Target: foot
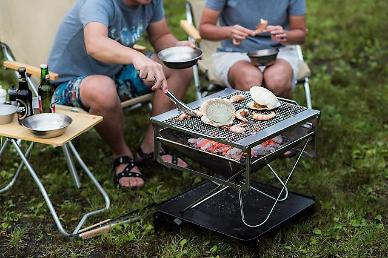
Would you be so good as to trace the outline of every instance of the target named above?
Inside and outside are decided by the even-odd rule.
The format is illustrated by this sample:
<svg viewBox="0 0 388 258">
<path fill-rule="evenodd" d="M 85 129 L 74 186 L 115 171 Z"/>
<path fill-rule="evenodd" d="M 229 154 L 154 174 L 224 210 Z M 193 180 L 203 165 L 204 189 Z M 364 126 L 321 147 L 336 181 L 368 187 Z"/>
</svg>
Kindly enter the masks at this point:
<svg viewBox="0 0 388 258">
<path fill-rule="evenodd" d="M 141 177 L 125 177 L 127 176 L 120 178 L 118 182 L 120 186 L 127 188 L 139 188 L 143 187 L 145 182 L 144 181 Z M 124 171 L 128 165 L 130 163 L 126 162 L 128 163 L 119 164 L 115 167 L 115 171 L 116 175 L 117 175 Z M 142 174 L 137 166 L 135 166 L 128 171 L 130 172 L 136 173 L 138 174 Z M 119 157 L 114 157 L 114 159 L 118 158 Z"/>
<path fill-rule="evenodd" d="M 140 162 L 146 163 L 154 160 L 154 154 L 152 151 L 146 152 L 145 149 L 147 149 L 142 147 L 142 146 L 140 146 L 136 154 L 136 160 Z M 170 154 L 162 154 L 161 158 L 162 158 L 163 161 L 167 163 L 171 163 L 175 164 L 180 167 L 184 168 L 188 168 L 188 164 L 183 160 L 180 158 Z"/>
</svg>

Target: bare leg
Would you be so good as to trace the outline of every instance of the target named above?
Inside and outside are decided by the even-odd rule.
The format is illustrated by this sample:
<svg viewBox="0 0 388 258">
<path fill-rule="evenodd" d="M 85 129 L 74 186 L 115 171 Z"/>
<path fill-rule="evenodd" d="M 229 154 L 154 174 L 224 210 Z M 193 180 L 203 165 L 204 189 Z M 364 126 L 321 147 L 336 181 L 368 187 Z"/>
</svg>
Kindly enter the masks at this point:
<svg viewBox="0 0 388 258">
<path fill-rule="evenodd" d="M 113 153 L 114 158 L 125 155 L 133 159 L 133 155 L 124 140 L 123 127 L 123 114 L 119 99 L 117 95 L 116 87 L 114 82 L 110 77 L 99 75 L 93 75 L 85 78 L 82 82 L 80 88 L 80 92 L 82 101 L 85 106 L 90 109 L 89 113 L 93 114 L 103 116 L 103 121 L 95 127 L 97 131 L 103 139 L 110 147 Z M 144 185 L 143 179 L 139 178 L 122 178 L 119 182 L 121 186 L 130 187 L 140 187 Z M 126 165 L 121 165 L 117 167 L 116 172 L 120 172 L 124 169 Z M 139 168 L 135 167 L 130 171 L 139 172 Z"/>
<path fill-rule="evenodd" d="M 286 60 L 282 59 L 277 59 L 274 65 L 270 66 L 264 70 L 264 83 L 265 87 L 272 91 L 275 95 L 287 98 L 291 98 L 291 93 L 292 89 L 291 85 L 292 81 L 292 69 L 290 65 Z"/>
<path fill-rule="evenodd" d="M 228 78 L 230 83 L 234 88 L 238 90 L 247 91 L 253 86 L 261 86 L 262 82 L 263 76 L 260 70 L 249 62 L 245 61 L 238 61 L 231 67 L 228 73 Z"/>
<path fill-rule="evenodd" d="M 169 89 L 177 98 L 182 99 L 184 96 L 191 81 L 192 77 L 192 68 L 186 69 L 176 70 L 167 68 L 163 64 L 164 73 L 166 77 Z M 165 112 L 170 110 L 175 107 L 173 103 L 170 100 L 161 90 L 156 90 L 152 102 L 152 115 L 154 116 Z M 153 128 L 150 124 L 146 132 L 144 139 L 140 147 L 144 153 L 149 153 L 153 152 L 154 148 L 154 139 Z M 164 155 L 162 158 L 167 162 L 171 162 L 172 158 L 171 155 Z M 180 159 L 178 159 L 178 166 L 187 166 L 187 164 Z M 159 62 L 161 61 L 156 58 L 152 58 Z"/>
</svg>

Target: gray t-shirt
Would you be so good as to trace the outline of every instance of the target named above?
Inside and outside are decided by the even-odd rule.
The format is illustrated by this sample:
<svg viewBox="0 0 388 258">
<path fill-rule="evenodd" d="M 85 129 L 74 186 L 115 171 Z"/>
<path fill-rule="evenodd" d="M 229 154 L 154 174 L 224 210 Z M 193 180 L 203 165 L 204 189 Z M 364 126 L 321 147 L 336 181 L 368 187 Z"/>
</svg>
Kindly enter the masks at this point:
<svg viewBox="0 0 388 258">
<path fill-rule="evenodd" d="M 159 21 L 164 18 L 163 5 L 163 0 L 153 0 L 150 4 L 131 7 L 124 5 L 123 0 L 78 0 L 74 6 L 65 17 L 60 26 L 55 39 L 53 47 L 50 54 L 48 62 L 50 70 L 59 74 L 59 78 L 55 83 L 65 82 L 80 76 L 86 76 L 96 74 L 112 76 L 119 72 L 123 65 L 109 64 L 101 62 L 88 55 L 85 48 L 83 28 L 90 22 L 98 22 L 103 24 L 108 27 L 108 37 L 115 40 L 126 46 L 131 47 L 140 38 L 147 28 L 150 23 Z"/>
<path fill-rule="evenodd" d="M 209 8 L 216 11 L 221 11 L 219 22 L 221 26 L 227 26 L 240 25 L 249 29 L 255 29 L 261 18 L 267 20 L 269 25 L 280 25 L 287 29 L 289 24 L 288 16 L 304 16 L 306 12 L 306 7 L 305 0 L 207 0 L 205 5 Z M 233 45 L 232 41 L 228 39 L 221 42 L 221 46 L 219 51 L 234 52 L 242 52 L 255 51 L 261 49 L 270 48 L 272 44 L 277 44 L 271 40 L 269 33 L 264 33 L 259 37 L 249 37 L 241 42 L 240 45 Z"/>
</svg>

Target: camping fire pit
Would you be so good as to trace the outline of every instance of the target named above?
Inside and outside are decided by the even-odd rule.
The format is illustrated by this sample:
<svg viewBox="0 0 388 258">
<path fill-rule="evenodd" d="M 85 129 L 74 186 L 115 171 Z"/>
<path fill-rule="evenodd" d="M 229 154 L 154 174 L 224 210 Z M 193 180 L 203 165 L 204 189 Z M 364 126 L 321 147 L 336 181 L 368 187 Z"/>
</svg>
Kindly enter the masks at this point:
<svg viewBox="0 0 388 258">
<path fill-rule="evenodd" d="M 226 127 L 216 127 L 203 123 L 200 118 L 178 119 L 180 114 L 178 110 L 173 110 L 157 116 L 151 119 L 155 129 L 155 153 L 160 153 L 161 148 L 174 152 L 181 157 L 189 159 L 200 165 L 203 169 L 183 168 L 170 163 L 164 163 L 159 154 L 155 157 L 158 162 L 178 170 L 191 172 L 204 178 L 208 181 L 160 205 L 156 214 L 156 223 L 168 219 L 179 225 L 183 220 L 241 240 L 249 240 L 254 239 L 313 206 L 314 202 L 311 198 L 289 192 L 286 186 L 298 162 L 303 154 L 315 157 L 315 138 L 317 125 L 320 112 L 300 106 L 296 102 L 280 98 L 280 106 L 272 111 L 276 113 L 275 118 L 265 121 L 256 121 L 247 115 L 248 122 L 243 133 L 236 133 L 231 131 Z M 291 168 L 285 180 L 282 180 L 269 163 L 291 149 L 297 150 L 298 154 L 295 163 Z M 189 104 L 191 108 L 198 109 L 204 101 L 210 98 L 222 98 L 229 99 L 235 95 L 245 95 L 245 100 L 233 104 L 237 110 L 243 108 L 252 100 L 249 93 L 227 89 Z M 252 182 L 250 175 L 264 166 L 268 167 L 280 184 L 280 188 Z M 216 152 L 209 148 L 199 147 L 194 143 L 199 140 L 207 140 L 213 144 L 232 149 L 242 155 L 232 156 Z M 269 142 L 276 138 L 276 143 L 268 148 L 263 148 Z M 235 120 L 234 125 L 240 122 Z"/>
</svg>

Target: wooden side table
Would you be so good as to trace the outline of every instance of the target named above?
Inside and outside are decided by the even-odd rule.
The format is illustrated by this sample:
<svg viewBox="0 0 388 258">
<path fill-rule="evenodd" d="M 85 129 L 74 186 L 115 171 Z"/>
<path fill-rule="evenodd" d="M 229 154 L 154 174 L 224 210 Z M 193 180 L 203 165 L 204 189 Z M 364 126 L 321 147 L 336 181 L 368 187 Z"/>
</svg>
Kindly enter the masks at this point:
<svg viewBox="0 0 388 258">
<path fill-rule="evenodd" d="M 42 194 L 60 233 L 67 237 L 77 236 L 89 216 L 95 215 L 109 209 L 110 205 L 110 201 L 109 197 L 103 188 L 88 168 L 71 142 L 71 140 L 79 136 L 90 129 L 103 120 L 102 116 L 94 116 L 77 109 L 73 109 L 66 107 L 57 106 L 57 112 L 66 114 L 71 117 L 73 121 L 66 130 L 64 134 L 56 138 L 44 139 L 35 137 L 28 129 L 19 125 L 15 115 L 14 122 L 0 126 L 0 137 L 7 137 L 0 149 L 0 159 L 10 143 L 13 146 L 21 160 L 19 167 L 11 180 L 6 186 L 0 189 L 0 194 L 10 189 L 14 184 L 22 168 L 26 166 Z M 73 162 L 73 158 L 76 159 L 83 170 L 104 198 L 105 203 L 105 207 L 100 209 L 89 212 L 83 215 L 75 229 L 70 233 L 64 229 L 55 209 L 42 183 L 37 174 L 28 160 L 29 157 L 35 143 L 46 144 L 62 148 L 67 162 L 68 168 L 76 184 L 77 188 L 80 188 L 81 183 Z M 20 141 L 28 141 L 30 143 L 25 153 L 20 149 Z"/>
</svg>

